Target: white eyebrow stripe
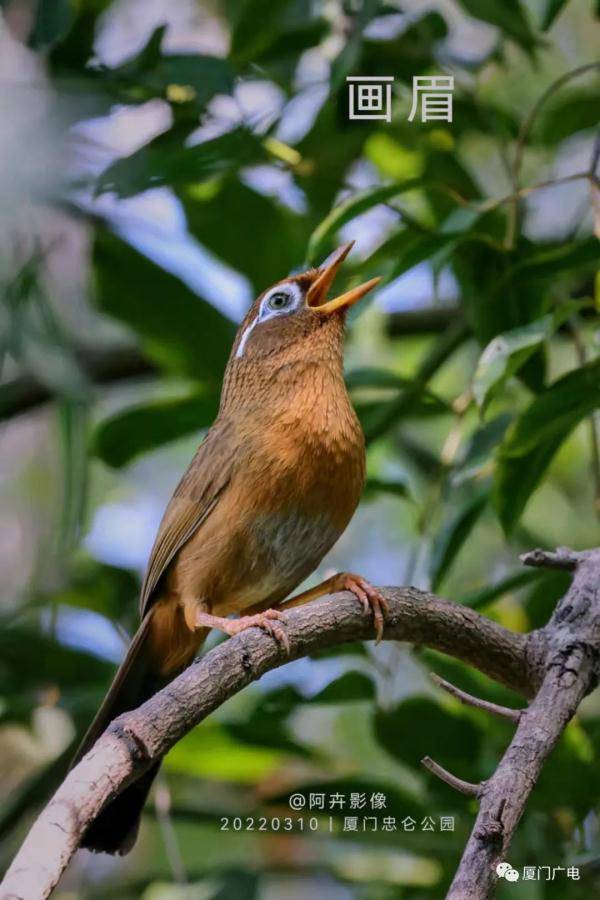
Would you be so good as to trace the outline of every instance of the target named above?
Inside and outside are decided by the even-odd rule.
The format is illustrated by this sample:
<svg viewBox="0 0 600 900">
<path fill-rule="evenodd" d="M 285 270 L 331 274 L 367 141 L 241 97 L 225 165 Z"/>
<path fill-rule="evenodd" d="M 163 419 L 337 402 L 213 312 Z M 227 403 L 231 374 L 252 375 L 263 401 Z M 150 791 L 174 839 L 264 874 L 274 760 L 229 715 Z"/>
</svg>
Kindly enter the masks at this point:
<svg viewBox="0 0 600 900">
<path fill-rule="evenodd" d="M 236 358 L 241 358 L 243 355 L 246 343 L 252 331 L 257 324 L 259 320 L 259 316 L 257 316 L 244 331 L 241 338 L 238 348 L 236 352 Z"/>
<path fill-rule="evenodd" d="M 255 318 L 247 327 L 242 334 L 238 348 L 234 357 L 239 358 L 243 357 L 248 338 L 257 324 L 280 315 L 287 315 L 296 310 L 302 299 L 302 293 L 299 287 L 293 282 L 285 282 L 275 286 L 266 294 L 261 303 L 258 315 Z M 284 288 L 290 291 L 294 299 L 294 308 L 290 310 L 284 310 L 282 313 L 277 310 L 270 310 L 267 305 L 270 297 Z"/>
</svg>

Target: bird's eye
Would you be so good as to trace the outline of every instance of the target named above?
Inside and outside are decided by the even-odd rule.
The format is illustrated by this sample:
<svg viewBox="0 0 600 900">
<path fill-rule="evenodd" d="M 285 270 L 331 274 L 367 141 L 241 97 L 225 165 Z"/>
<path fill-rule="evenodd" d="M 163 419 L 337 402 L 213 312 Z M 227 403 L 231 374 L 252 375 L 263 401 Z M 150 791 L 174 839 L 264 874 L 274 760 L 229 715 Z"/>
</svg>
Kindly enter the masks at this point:
<svg viewBox="0 0 600 900">
<path fill-rule="evenodd" d="M 288 307 L 292 299 L 290 294 L 283 292 L 276 292 L 269 298 L 268 303 L 269 308 L 275 311 L 280 311 Z"/>
</svg>

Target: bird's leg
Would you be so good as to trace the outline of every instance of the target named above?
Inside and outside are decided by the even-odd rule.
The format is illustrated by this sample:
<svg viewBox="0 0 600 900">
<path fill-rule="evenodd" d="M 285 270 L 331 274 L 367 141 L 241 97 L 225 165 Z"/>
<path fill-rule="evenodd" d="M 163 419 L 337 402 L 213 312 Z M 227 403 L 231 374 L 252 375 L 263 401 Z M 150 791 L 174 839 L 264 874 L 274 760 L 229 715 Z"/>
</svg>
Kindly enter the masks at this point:
<svg viewBox="0 0 600 900">
<path fill-rule="evenodd" d="M 314 587 L 305 591 L 281 605 L 284 610 L 292 607 L 302 605 L 326 594 L 346 590 L 352 592 L 361 603 L 366 613 L 372 608 L 376 633 L 376 642 L 379 643 L 382 639 L 386 614 L 389 610 L 389 604 L 382 594 L 366 580 L 357 574 L 341 572 L 333 576 Z"/>
<path fill-rule="evenodd" d="M 284 647 L 288 655 L 290 654 L 290 644 L 286 631 L 277 621 L 282 618 L 283 613 L 275 609 L 269 609 L 252 615 L 247 615 L 234 619 L 217 616 L 201 611 L 197 611 L 194 616 L 194 622 L 195 628 L 214 628 L 232 636 L 253 627 L 258 627 L 265 631 Z"/>
</svg>

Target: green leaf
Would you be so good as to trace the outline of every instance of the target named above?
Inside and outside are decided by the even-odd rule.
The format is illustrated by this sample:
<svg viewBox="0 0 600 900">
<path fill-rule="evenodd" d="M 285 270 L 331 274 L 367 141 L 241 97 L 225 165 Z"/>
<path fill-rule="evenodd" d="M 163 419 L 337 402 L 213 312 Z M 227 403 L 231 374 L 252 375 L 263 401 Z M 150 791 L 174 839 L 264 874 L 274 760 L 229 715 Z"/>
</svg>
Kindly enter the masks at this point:
<svg viewBox="0 0 600 900">
<path fill-rule="evenodd" d="M 361 671 L 349 671 L 332 681 L 324 688 L 305 702 L 313 704 L 333 704 L 371 700 L 375 698 L 375 686 L 371 678 Z"/>
<path fill-rule="evenodd" d="M 164 185 L 177 186 L 192 184 L 196 185 L 245 166 L 257 163 L 266 159 L 267 155 L 260 139 L 243 127 L 237 127 L 220 136 L 191 147 L 185 147 L 184 141 L 189 131 L 189 125 L 181 126 L 177 125 L 132 154 L 113 163 L 99 176 L 96 189 L 97 194 L 109 191 L 122 198 L 129 197 L 148 189 Z"/>
<path fill-rule="evenodd" d="M 300 704 L 306 702 L 304 697 L 294 686 L 282 686 L 262 695 L 245 719 L 238 719 L 225 723 L 228 733 L 244 744 L 272 748 L 303 757 L 311 757 L 315 752 L 308 746 L 293 739 L 287 725 L 287 720 Z"/>
<path fill-rule="evenodd" d="M 404 417 L 409 418 L 414 417 L 418 418 L 450 413 L 450 408 L 446 401 L 439 397 L 418 381 L 414 379 L 407 379 L 389 371 L 372 368 L 354 370 L 346 375 L 346 382 L 352 396 L 352 401 L 368 441 L 379 435 L 392 426 L 395 420 Z M 367 396 L 363 398 L 359 395 L 361 391 L 366 391 Z M 375 398 L 369 397 L 369 393 L 375 393 Z"/>
<path fill-rule="evenodd" d="M 484 493 L 468 499 L 451 517 L 447 523 L 443 525 L 436 535 L 433 543 L 429 570 L 433 591 L 437 590 L 481 515 L 487 504 L 488 495 Z"/>
<path fill-rule="evenodd" d="M 246 185 L 236 177 L 228 177 L 204 187 L 211 189 L 205 192 L 193 186 L 177 192 L 184 206 L 190 233 L 226 263 L 249 278 L 257 295 L 269 286 L 287 275 L 302 259 L 308 234 L 308 222 L 293 212 L 279 205 L 274 199 L 264 196 Z"/>
<path fill-rule="evenodd" d="M 49 58 L 49 67 L 51 72 L 67 73 L 70 80 L 75 74 L 78 78 L 83 75 L 87 76 L 86 66 L 94 52 L 94 44 L 98 22 L 114 0 L 71 0 L 73 20 L 71 25 L 52 46 Z M 46 5 L 51 8 L 57 0 L 46 0 Z M 64 0 L 58 1 L 64 4 Z"/>
<path fill-rule="evenodd" d="M 42 594 L 38 603 L 46 608 L 62 606 L 67 606 L 96 612 L 113 621 L 119 622 L 126 630 L 135 629 L 137 625 L 137 599 L 140 587 L 139 579 L 127 570 L 99 563 L 91 558 L 79 561 L 71 574 L 69 582 L 58 591 Z"/>
<path fill-rule="evenodd" d="M 156 401 L 127 409 L 98 423 L 92 438 L 92 449 L 104 463 L 114 468 L 123 467 L 137 457 L 177 439 L 209 427 L 217 415 L 219 404 L 219 391 L 215 388 L 184 398 Z"/>
<path fill-rule="evenodd" d="M 600 358 L 564 376 L 540 394 L 509 428 L 499 449 L 494 479 L 493 502 L 499 518 L 506 533 L 510 534 L 520 517 L 530 497 L 539 484 L 549 464 L 563 442 L 581 421 L 600 407 Z"/>
<path fill-rule="evenodd" d="M 443 765 L 459 776 L 472 780 L 478 769 L 478 760 L 481 744 L 481 735 L 468 714 L 458 709 L 451 711 L 433 700 L 422 697 L 411 697 L 392 709 L 377 711 L 374 720 L 375 733 L 380 744 L 395 758 L 422 773 L 421 761 L 423 757 L 429 755 L 436 746 L 443 747 Z"/>
<path fill-rule="evenodd" d="M 74 10 L 72 0 L 39 0 L 37 7 L 34 25 L 28 41 L 30 48 L 39 51 L 48 50 L 65 37 L 74 21 Z"/>
<path fill-rule="evenodd" d="M 348 74 L 388 75 L 411 85 L 415 74 L 428 72 L 436 67 L 436 47 L 447 37 L 449 29 L 445 18 L 436 9 L 423 12 L 416 6 L 407 26 L 398 33 L 395 29 L 388 40 L 365 38 L 363 34 L 356 35 L 362 42 L 362 49 L 358 43 L 359 54 L 342 51 L 346 57 L 345 66 L 339 66 L 339 56 L 334 62 L 332 68 L 332 80 L 336 75 L 344 77 Z M 362 2 L 359 8 L 368 10 L 369 19 L 382 14 L 380 3 L 376 2 Z M 354 35 L 351 33 L 347 48 L 353 43 Z M 364 26 L 359 24 L 358 30 L 362 31 Z M 366 18 L 359 13 L 359 18 Z M 397 12 L 397 7 L 392 8 Z"/>
<path fill-rule="evenodd" d="M 386 277 L 386 281 L 390 281 L 398 277 L 424 261 L 431 261 L 439 252 L 451 249 L 456 241 L 456 236 L 452 233 L 442 235 L 414 235 L 411 240 L 406 242 L 405 247 L 399 252 Z"/>
<path fill-rule="evenodd" d="M 355 404 L 368 444 L 381 437 L 397 424 L 404 416 L 445 412 L 431 397 L 436 396 L 429 393 L 426 384 L 464 341 L 468 335 L 468 331 L 463 321 L 457 321 L 450 326 L 429 348 L 417 369 L 416 376 L 405 389 L 400 391 L 395 399 L 381 403 Z"/>
<path fill-rule="evenodd" d="M 528 280 L 536 279 L 548 280 L 557 275 L 567 274 L 572 270 L 583 269 L 596 270 L 600 254 L 600 245 L 597 238 L 592 235 L 582 240 L 565 242 L 555 245 L 531 245 L 527 247 L 521 258 L 516 261 L 510 273 L 511 278 L 526 276 Z"/>
<path fill-rule="evenodd" d="M 222 58 L 193 54 L 163 54 L 160 47 L 167 27 L 162 25 L 153 32 L 144 48 L 134 57 L 115 69 L 105 71 L 101 74 L 123 102 L 145 102 L 154 97 L 165 98 L 173 102 L 190 104 L 197 116 L 214 94 L 227 94 L 233 92 L 235 72 L 230 63 Z"/>
<path fill-rule="evenodd" d="M 484 347 L 496 336 L 517 327 L 526 325 L 540 317 L 547 311 L 544 292 L 541 287 L 543 271 L 538 268 L 531 274 L 531 280 L 524 278 L 515 278 L 514 270 L 517 265 L 530 257 L 530 248 L 521 246 L 511 254 L 486 243 L 470 241 L 461 244 L 451 259 L 454 271 L 461 288 L 462 301 L 467 318 L 478 341 Z M 486 273 L 485 281 L 481 277 L 482 272 Z"/>
<path fill-rule="evenodd" d="M 244 65 L 267 48 L 276 40 L 281 28 L 281 21 L 287 8 L 290 6 L 291 0 L 244 0 L 241 5 L 241 10 L 232 32 L 230 53 L 233 59 L 239 67 Z"/>
<path fill-rule="evenodd" d="M 410 499 L 411 495 L 407 483 L 399 481 L 375 478 L 368 478 L 365 483 L 364 494 L 365 498 L 369 498 L 375 495 L 382 494 L 390 494 L 405 499 Z"/>
<path fill-rule="evenodd" d="M 283 757 L 279 750 L 243 744 L 233 739 L 227 728 L 213 720 L 209 720 L 200 728 L 194 729 L 175 745 L 166 758 L 165 764 L 169 772 L 218 780 L 252 784 L 270 776 L 282 765 Z"/>
<path fill-rule="evenodd" d="M 591 306 L 593 301 L 587 300 L 569 299 L 558 305 L 551 315 L 544 316 L 527 325 L 499 335 L 490 342 L 481 355 L 477 365 L 472 384 L 475 399 L 482 415 L 493 397 L 507 380 L 519 371 L 536 350 L 558 330 L 570 317 Z"/>
<path fill-rule="evenodd" d="M 540 580 L 542 573 L 538 571 L 520 570 L 491 585 L 487 585 L 480 589 L 458 598 L 456 602 L 477 610 L 488 606 L 506 594 L 522 588 Z"/>
<path fill-rule="evenodd" d="M 547 31 L 552 26 L 554 22 L 568 2 L 568 0 L 544 0 L 541 18 L 541 31 Z"/>
<path fill-rule="evenodd" d="M 206 301 L 195 294 L 177 278 L 164 270 L 114 235 L 107 232 L 97 232 L 93 256 L 96 285 L 96 301 L 101 310 L 127 324 L 136 331 L 149 355 L 166 368 L 212 384 L 219 383 L 228 357 L 235 332 L 235 326 Z"/>
<path fill-rule="evenodd" d="M 310 264 L 319 264 L 326 254 L 333 236 L 343 225 L 375 206 L 388 201 L 402 193 L 422 186 L 422 180 L 418 177 L 391 185 L 374 187 L 353 194 L 347 199 L 333 209 L 323 220 L 310 237 L 307 254 Z"/>
<path fill-rule="evenodd" d="M 413 402 L 407 406 L 407 410 L 414 415 L 445 413 L 451 411 L 449 404 L 435 393 L 414 379 L 406 378 L 390 371 L 371 367 L 352 370 L 346 376 L 346 384 L 351 393 L 372 388 L 374 393 L 381 393 L 388 396 L 394 396 L 391 390 L 404 391 L 413 395 Z"/>
<path fill-rule="evenodd" d="M 531 27 L 528 17 L 519 0 L 460 0 L 460 5 L 473 17 L 490 23 L 496 26 L 505 34 L 526 50 L 530 51 L 537 46 L 539 42 Z"/>
<path fill-rule="evenodd" d="M 522 366 L 553 332 L 553 318 L 547 315 L 525 326 L 508 331 L 495 337 L 486 347 L 480 357 L 472 381 L 473 395 L 482 415 L 492 399 L 498 392 L 504 383 L 519 370 Z"/>
<path fill-rule="evenodd" d="M 306 0 L 244 0 L 233 29 L 231 41 L 231 58 L 238 67 L 243 68 L 250 63 L 264 63 L 290 55 L 297 56 L 304 50 L 318 43 L 328 28 L 325 20 L 313 18 L 314 5 Z"/>
<path fill-rule="evenodd" d="M 353 390 L 363 388 L 401 389 L 412 383 L 411 380 L 398 375 L 388 369 L 380 369 L 373 367 L 366 367 L 358 369 L 354 369 L 347 373 L 345 378 L 348 389 Z"/>
<path fill-rule="evenodd" d="M 474 478 L 478 478 L 483 468 L 488 466 L 489 462 L 512 419 L 512 415 L 508 413 L 502 413 L 476 429 L 465 446 L 461 461 L 453 469 L 451 479 L 452 486 L 456 487 Z"/>
<path fill-rule="evenodd" d="M 27 691 L 40 689 L 48 686 L 49 679 L 63 691 L 79 687 L 83 684 L 106 685 L 113 669 L 111 664 L 89 653 L 64 646 L 36 627 L 27 625 L 14 625 L 2 620 L 0 631 L 0 657 L 2 661 L 2 672 L 3 690 L 18 695 Z M 39 667 L 43 660 L 43 668 Z"/>
<path fill-rule="evenodd" d="M 593 87 L 584 87 L 562 92 L 548 106 L 541 114 L 539 120 L 532 133 L 532 139 L 548 146 L 553 146 L 576 133 L 596 128 L 598 123 L 598 89 L 597 84 Z"/>
</svg>

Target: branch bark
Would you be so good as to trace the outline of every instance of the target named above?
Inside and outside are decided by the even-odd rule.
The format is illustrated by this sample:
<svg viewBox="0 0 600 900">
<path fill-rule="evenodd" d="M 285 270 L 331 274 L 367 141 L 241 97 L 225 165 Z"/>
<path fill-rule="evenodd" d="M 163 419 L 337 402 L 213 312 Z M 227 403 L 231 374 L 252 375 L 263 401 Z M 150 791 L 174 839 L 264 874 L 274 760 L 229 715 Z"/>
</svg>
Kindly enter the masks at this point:
<svg viewBox="0 0 600 900">
<path fill-rule="evenodd" d="M 543 766 L 584 697 L 597 683 L 600 670 L 600 550 L 577 553 L 561 548 L 555 553 L 536 550 L 522 558 L 526 564 L 574 570 L 574 577 L 570 589 L 557 606 L 552 618 L 536 637 L 545 647 L 544 676 L 539 690 L 529 707 L 521 712 L 515 735 L 493 775 L 481 785 L 479 793 L 480 808 L 470 837 L 446 900 L 485 900 L 493 895 L 497 881 L 496 867 L 506 856 L 514 833 Z"/>
<path fill-rule="evenodd" d="M 190 667 L 174 681 L 137 709 L 116 718 L 93 748 L 69 774 L 33 826 L 0 886 L 1 900 L 42 900 L 50 895 L 77 848 L 83 833 L 102 808 L 218 706 L 269 670 L 316 651 L 349 641 L 373 639 L 373 623 L 352 594 L 341 592 L 287 612 L 283 621 L 291 643 L 291 657 L 287 657 L 278 643 L 258 629 L 252 629 L 224 642 Z M 384 635 L 385 639 L 424 644 L 460 659 L 528 697 L 539 684 L 540 667 L 536 652 L 530 653 L 530 638 L 510 631 L 470 609 L 413 588 L 383 588 L 390 607 Z"/>
</svg>

